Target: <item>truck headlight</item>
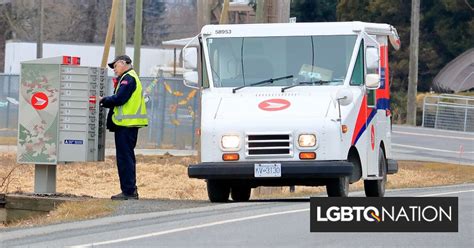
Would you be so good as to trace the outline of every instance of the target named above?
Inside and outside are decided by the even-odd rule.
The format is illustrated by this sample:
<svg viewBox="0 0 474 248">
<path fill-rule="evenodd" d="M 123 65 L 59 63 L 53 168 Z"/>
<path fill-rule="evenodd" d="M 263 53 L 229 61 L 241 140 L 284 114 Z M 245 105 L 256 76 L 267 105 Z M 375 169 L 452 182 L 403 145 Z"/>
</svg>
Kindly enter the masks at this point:
<svg viewBox="0 0 474 248">
<path fill-rule="evenodd" d="M 298 143 L 300 147 L 312 147 L 316 145 L 316 136 L 313 134 L 301 134 L 298 139 Z"/>
<path fill-rule="evenodd" d="M 240 143 L 240 137 L 237 135 L 223 135 L 221 139 L 222 148 L 227 149 L 236 149 L 239 147 Z"/>
</svg>

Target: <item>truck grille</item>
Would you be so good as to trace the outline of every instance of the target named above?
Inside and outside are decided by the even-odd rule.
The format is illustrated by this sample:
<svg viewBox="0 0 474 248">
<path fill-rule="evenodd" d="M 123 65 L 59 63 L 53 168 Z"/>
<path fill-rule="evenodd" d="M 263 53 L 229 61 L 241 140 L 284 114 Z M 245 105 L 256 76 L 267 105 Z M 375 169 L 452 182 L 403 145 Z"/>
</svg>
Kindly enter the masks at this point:
<svg viewBox="0 0 474 248">
<path fill-rule="evenodd" d="M 246 140 L 247 157 L 272 156 L 291 156 L 293 148 L 292 141 L 292 137 L 288 134 L 254 134 L 250 135 L 247 135 Z"/>
</svg>

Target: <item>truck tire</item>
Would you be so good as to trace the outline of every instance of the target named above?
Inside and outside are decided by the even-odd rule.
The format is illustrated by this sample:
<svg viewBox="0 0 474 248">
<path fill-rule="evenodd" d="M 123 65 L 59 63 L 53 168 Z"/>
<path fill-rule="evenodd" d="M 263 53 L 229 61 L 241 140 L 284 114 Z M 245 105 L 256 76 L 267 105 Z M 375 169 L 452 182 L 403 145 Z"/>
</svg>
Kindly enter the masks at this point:
<svg viewBox="0 0 474 248">
<path fill-rule="evenodd" d="M 208 197 L 211 202 L 227 202 L 229 197 L 230 190 L 230 186 L 229 186 L 225 183 L 221 181 L 212 180 L 208 180 L 207 183 L 207 187 Z"/>
<path fill-rule="evenodd" d="M 349 179 L 349 183 L 351 184 L 356 182 L 359 181 L 362 176 L 362 171 L 359 156 L 353 154 L 348 157 L 348 162 L 351 162 L 353 165 L 353 172 Z"/>
<path fill-rule="evenodd" d="M 349 177 L 340 177 L 342 178 L 332 179 L 326 185 L 327 195 L 330 197 L 347 197 L 349 193 Z"/>
<path fill-rule="evenodd" d="M 249 201 L 251 193 L 251 188 L 247 187 L 232 187 L 231 190 L 231 197 L 234 201 L 239 202 Z"/>
<path fill-rule="evenodd" d="M 385 192 L 385 187 L 387 179 L 387 163 L 384 152 L 380 147 L 379 150 L 379 156 L 378 160 L 379 168 L 380 171 L 383 176 L 383 179 L 377 180 L 364 180 L 364 187 L 365 193 L 367 197 L 383 197 Z"/>
</svg>

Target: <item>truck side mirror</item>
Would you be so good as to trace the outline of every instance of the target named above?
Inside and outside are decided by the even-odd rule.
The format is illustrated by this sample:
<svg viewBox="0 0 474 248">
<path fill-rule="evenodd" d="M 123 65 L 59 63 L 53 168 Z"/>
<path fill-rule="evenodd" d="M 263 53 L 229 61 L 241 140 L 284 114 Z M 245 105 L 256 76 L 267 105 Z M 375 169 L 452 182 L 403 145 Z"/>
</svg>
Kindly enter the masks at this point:
<svg viewBox="0 0 474 248">
<path fill-rule="evenodd" d="M 182 67 L 185 72 L 183 74 L 183 82 L 185 86 L 196 89 L 200 89 L 199 84 L 199 78 L 197 70 L 196 72 L 197 66 L 197 58 L 198 58 L 196 45 L 195 43 L 200 35 L 196 35 L 196 36 L 189 40 L 182 50 L 182 54 L 183 58 L 182 61 Z"/>
<path fill-rule="evenodd" d="M 367 73 L 365 79 L 365 84 L 367 88 L 372 90 L 374 89 L 378 89 L 380 86 L 380 75 L 378 74 L 379 70 L 379 62 L 380 64 L 379 52 L 377 48 L 375 47 L 367 47 L 366 50 L 366 69 Z"/>
<path fill-rule="evenodd" d="M 376 74 L 368 74 L 366 75 L 365 84 L 368 89 L 374 90 L 379 88 L 380 86 L 380 75 Z"/>
<path fill-rule="evenodd" d="M 196 71 L 188 71 L 183 74 L 183 82 L 185 86 L 192 88 L 199 89 L 198 78 L 198 72 Z"/>
<path fill-rule="evenodd" d="M 345 106 L 346 106 L 352 103 L 353 101 L 353 96 L 352 91 L 346 88 L 342 88 L 338 90 L 336 94 L 336 98 L 340 105 Z"/>
</svg>

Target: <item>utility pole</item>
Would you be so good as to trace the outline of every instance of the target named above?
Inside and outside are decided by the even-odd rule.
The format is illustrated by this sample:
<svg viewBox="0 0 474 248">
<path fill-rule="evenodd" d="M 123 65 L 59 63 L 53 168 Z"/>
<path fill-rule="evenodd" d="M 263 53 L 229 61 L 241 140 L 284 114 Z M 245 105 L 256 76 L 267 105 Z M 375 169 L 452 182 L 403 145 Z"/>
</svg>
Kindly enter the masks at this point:
<svg viewBox="0 0 474 248">
<path fill-rule="evenodd" d="M 265 0 L 257 0 L 256 13 L 256 23 L 264 23 L 265 21 Z"/>
<path fill-rule="evenodd" d="M 408 84 L 407 107 L 407 124 L 416 126 L 416 97 L 417 93 L 418 73 L 418 59 L 419 37 L 419 29 L 420 7 L 420 0 L 412 0 L 411 9 L 411 20 L 410 43 L 409 68 L 409 80 Z"/>
<path fill-rule="evenodd" d="M 198 30 L 200 31 L 203 26 L 209 24 L 210 24 L 210 5 L 209 0 L 196 0 L 198 1 L 197 10 L 198 11 L 197 18 Z"/>
<path fill-rule="evenodd" d="M 117 18 L 115 26 L 115 56 L 124 55 L 126 51 L 126 0 L 117 0 L 119 1 L 118 12 Z"/>
<path fill-rule="evenodd" d="M 134 39 L 134 57 L 133 61 L 134 69 L 137 73 L 139 76 L 140 74 L 140 57 L 141 53 L 142 33 L 142 22 L 143 4 L 143 0 L 136 0 L 135 18 Z"/>
<path fill-rule="evenodd" d="M 220 24 L 228 24 L 229 19 L 228 14 L 229 4 L 229 0 L 224 0 L 224 1 L 220 18 L 219 23 Z"/>
<path fill-rule="evenodd" d="M 280 23 L 288 23 L 289 21 L 290 15 L 290 11 L 291 1 L 289 0 L 279 0 L 278 3 L 277 17 L 277 22 Z"/>
<path fill-rule="evenodd" d="M 43 56 L 43 32 L 44 20 L 43 15 L 44 17 L 44 11 L 43 0 L 39 0 L 39 5 L 38 14 L 39 20 L 38 27 L 37 46 L 37 53 L 36 58 L 42 58 Z"/>
<path fill-rule="evenodd" d="M 104 50 L 101 63 L 101 67 L 104 68 L 106 67 L 109 54 L 110 47 L 112 39 L 112 36 L 114 32 L 114 28 L 116 20 L 117 11 L 118 7 L 118 0 L 113 0 L 112 4 L 111 13 L 109 19 L 108 27 L 105 41 L 104 46 Z"/>
</svg>

